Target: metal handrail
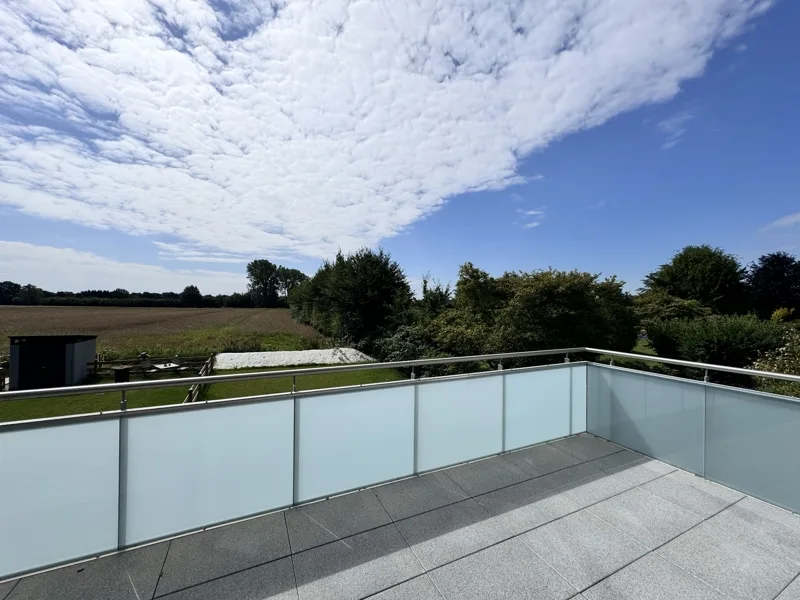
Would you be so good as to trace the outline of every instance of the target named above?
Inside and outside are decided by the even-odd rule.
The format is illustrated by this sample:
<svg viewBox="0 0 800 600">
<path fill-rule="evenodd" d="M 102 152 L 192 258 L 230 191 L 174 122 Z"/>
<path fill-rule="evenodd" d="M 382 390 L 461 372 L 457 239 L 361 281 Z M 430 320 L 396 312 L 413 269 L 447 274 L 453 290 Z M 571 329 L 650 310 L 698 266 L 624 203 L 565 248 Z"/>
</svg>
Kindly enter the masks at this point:
<svg viewBox="0 0 800 600">
<path fill-rule="evenodd" d="M 0 393 L 0 402 L 34 398 L 69 396 L 86 393 L 121 392 L 198 384 L 207 384 L 308 375 L 367 370 L 418 367 L 433 365 L 452 364 L 486 361 L 498 361 L 554 355 L 567 355 L 582 352 L 584 348 L 572 348 L 478 355 L 462 357 L 451 357 L 377 363 L 365 363 L 293 369 L 274 371 L 265 371 L 235 374 L 188 377 L 147 381 L 77 386 L 13 391 Z"/>
<path fill-rule="evenodd" d="M 134 390 L 162 388 L 198 384 L 207 384 L 320 374 L 380 369 L 405 368 L 487 361 L 498 361 L 541 356 L 566 355 L 568 361 L 570 354 L 590 353 L 686 367 L 709 371 L 715 371 L 784 380 L 800 383 L 800 375 L 794 375 L 659 357 L 651 355 L 613 351 L 588 347 L 568 348 L 441 358 L 421 359 L 380 363 L 366 363 L 244 373 L 121 383 L 92 385 L 0 392 L 0 402 L 35 398 L 69 396 L 86 393 L 123 392 L 123 398 L 126 392 Z"/>
</svg>

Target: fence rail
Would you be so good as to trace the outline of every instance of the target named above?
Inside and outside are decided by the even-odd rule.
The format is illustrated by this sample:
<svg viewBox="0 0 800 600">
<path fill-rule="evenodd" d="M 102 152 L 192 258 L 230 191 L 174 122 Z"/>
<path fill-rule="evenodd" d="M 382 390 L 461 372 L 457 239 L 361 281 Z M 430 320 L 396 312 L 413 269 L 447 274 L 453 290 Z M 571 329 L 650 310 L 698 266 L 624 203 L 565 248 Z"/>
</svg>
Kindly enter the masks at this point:
<svg viewBox="0 0 800 600">
<path fill-rule="evenodd" d="M 183 402 L 183 404 L 194 402 L 198 399 L 202 392 L 208 388 L 208 384 L 201 384 L 197 383 L 190 387 L 186 397 Z M 199 377 L 206 377 L 212 375 L 215 361 L 215 356 L 211 356 L 206 361 L 201 368 L 198 374 Z"/>
</svg>

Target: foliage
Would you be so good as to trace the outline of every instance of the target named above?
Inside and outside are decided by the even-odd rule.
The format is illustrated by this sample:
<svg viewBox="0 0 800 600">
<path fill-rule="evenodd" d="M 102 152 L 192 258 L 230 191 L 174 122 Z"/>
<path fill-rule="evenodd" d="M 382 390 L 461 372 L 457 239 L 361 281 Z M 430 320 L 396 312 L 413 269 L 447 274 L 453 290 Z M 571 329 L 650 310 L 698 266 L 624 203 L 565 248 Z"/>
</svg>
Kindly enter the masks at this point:
<svg viewBox="0 0 800 600">
<path fill-rule="evenodd" d="M 290 292 L 301 283 L 307 280 L 308 276 L 299 270 L 281 266 L 277 266 L 277 289 L 279 297 L 287 297 Z"/>
<path fill-rule="evenodd" d="M 11 304 L 21 289 L 21 285 L 17 283 L 9 281 L 0 282 L 0 304 L 4 305 Z"/>
<path fill-rule="evenodd" d="M 492 351 L 507 352 L 564 347 L 591 346 L 630 352 L 637 340 L 638 324 L 631 296 L 623 291 L 623 283 L 615 278 L 599 280 L 597 275 L 575 271 L 568 272 L 551 270 L 526 273 L 506 274 L 499 283 L 508 299 L 507 303 L 497 311 L 495 323 L 492 329 Z"/>
<path fill-rule="evenodd" d="M 776 349 L 765 352 L 753 365 L 754 369 L 758 370 L 797 375 L 800 374 L 800 331 L 792 328 L 785 328 L 783 345 Z M 800 383 L 758 377 L 757 379 L 759 389 L 773 393 L 794 396 L 800 396 Z"/>
<path fill-rule="evenodd" d="M 794 309 L 784 308 L 786 307 L 782 307 L 774 310 L 770 317 L 770 321 L 777 323 L 785 323 L 789 321 L 794 312 Z"/>
<path fill-rule="evenodd" d="M 645 291 L 660 290 L 672 296 L 686 300 L 694 300 L 720 314 L 733 314 L 746 311 L 747 303 L 747 289 L 744 281 L 745 271 L 736 257 L 718 248 L 703 246 L 687 246 L 675 255 L 670 262 L 664 264 L 645 277 Z"/>
<path fill-rule="evenodd" d="M 278 274 L 278 266 L 266 259 L 260 259 L 249 262 L 247 266 L 248 289 L 256 307 L 263 308 L 276 307 L 278 304 L 278 287 L 279 283 Z"/>
<path fill-rule="evenodd" d="M 33 285 L 28 284 L 21 287 L 17 295 L 14 299 L 14 303 L 24 305 L 35 305 L 39 304 L 43 295 L 43 290 Z"/>
<path fill-rule="evenodd" d="M 181 294 L 181 305 L 187 307 L 202 307 L 204 300 L 202 295 L 197 287 L 193 285 L 190 285 L 185 288 Z"/>
<path fill-rule="evenodd" d="M 770 317 L 775 311 L 782 307 L 791 310 L 800 310 L 800 262 L 793 256 L 785 252 L 776 252 L 761 256 L 757 261 L 749 266 L 746 279 L 750 288 L 752 306 L 758 316 L 765 319 Z"/>
<path fill-rule="evenodd" d="M 770 351 L 780 346 L 784 335 L 784 327 L 773 322 L 759 320 L 754 315 L 738 316 L 724 316 L 716 315 L 705 319 L 661 321 L 653 322 L 648 330 L 648 337 L 652 346 L 661 357 L 744 368 L 749 366 L 764 352 Z M 747 378 L 719 373 L 710 373 L 711 378 L 719 382 L 750 386 L 754 383 Z"/>
<path fill-rule="evenodd" d="M 689 319 L 706 317 L 712 314 L 712 310 L 696 300 L 688 300 L 672 296 L 662 289 L 657 288 L 640 293 L 635 299 L 635 311 L 645 330 L 652 322 L 679 319 Z"/>
<path fill-rule="evenodd" d="M 408 316 L 412 301 L 410 287 L 403 272 L 398 263 L 382 250 L 375 251 L 365 248 L 346 256 L 339 252 L 333 262 L 325 262 L 312 278 L 295 287 L 289 295 L 289 302 L 293 316 L 299 320 L 310 324 L 323 334 L 343 344 L 355 344 L 370 353 L 377 339 L 393 334 Z"/>
</svg>

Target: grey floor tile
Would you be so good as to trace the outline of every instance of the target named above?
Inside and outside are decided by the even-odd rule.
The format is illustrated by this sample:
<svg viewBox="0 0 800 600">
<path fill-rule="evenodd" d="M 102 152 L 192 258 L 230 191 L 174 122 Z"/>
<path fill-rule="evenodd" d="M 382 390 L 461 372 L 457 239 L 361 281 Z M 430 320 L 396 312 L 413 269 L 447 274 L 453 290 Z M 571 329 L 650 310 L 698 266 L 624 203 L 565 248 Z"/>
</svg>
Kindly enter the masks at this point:
<svg viewBox="0 0 800 600">
<path fill-rule="evenodd" d="M 604 580 L 584 592 L 584 597 L 588 600 L 639 600 L 643 599 L 654 600 L 726 600 L 724 596 L 703 582 L 682 570 L 668 561 L 653 554 L 648 554 Z"/>
<path fill-rule="evenodd" d="M 549 443 L 557 448 L 577 458 L 582 461 L 590 461 L 622 450 L 622 448 L 603 439 L 587 434 L 584 434 L 558 440 Z"/>
<path fill-rule="evenodd" d="M 592 515 L 587 510 L 582 510 L 520 536 L 521 540 L 579 590 L 583 590 L 646 553 L 646 548 L 623 533 Z"/>
<path fill-rule="evenodd" d="M 429 576 L 426 574 L 396 586 L 371 597 L 370 600 L 442 600 L 442 596 L 438 591 Z"/>
<path fill-rule="evenodd" d="M 576 590 L 518 540 L 512 539 L 491 547 L 430 572 L 430 576 L 446 600 L 517 600 L 525 598 L 549 600 L 565 600 L 574 596 Z"/>
<path fill-rule="evenodd" d="M 475 500 L 490 513 L 495 516 L 514 534 L 519 534 L 578 510 L 579 506 L 555 490 L 547 490 L 537 486 L 539 480 L 535 479 L 475 497 Z"/>
<path fill-rule="evenodd" d="M 443 472 L 449 477 L 461 488 L 471 496 L 475 496 L 528 479 L 530 475 L 508 462 L 502 455 L 447 469 Z"/>
<path fill-rule="evenodd" d="M 470 497 L 441 471 L 428 474 L 403 480 L 374 488 L 375 493 L 392 519 L 399 520 L 430 510 L 454 503 Z"/>
<path fill-rule="evenodd" d="M 430 570 L 511 537 L 512 533 L 486 511 L 475 500 L 470 499 L 429 512 L 395 523 L 403 536 L 425 568 Z"/>
<path fill-rule="evenodd" d="M 601 501 L 620 493 L 633 488 L 634 484 L 613 474 L 607 473 L 602 473 L 601 475 L 595 476 L 582 480 L 570 485 L 563 490 L 564 495 L 582 508 Z"/>
<path fill-rule="evenodd" d="M 297 600 L 297 595 L 291 558 L 287 557 L 270 563 L 179 591 L 168 596 L 167 600 Z"/>
<path fill-rule="evenodd" d="M 386 526 L 297 554 L 293 557 L 300 600 L 353 600 L 377 593 L 406 580 L 422 574 L 424 570 L 393 523 Z"/>
<path fill-rule="evenodd" d="M 516 451 L 503 455 L 505 459 L 532 476 L 540 476 L 578 464 L 580 460 L 550 444 L 542 444 L 537 446 Z"/>
<path fill-rule="evenodd" d="M 750 497 L 746 497 L 741 501 L 729 507 L 714 517 L 709 521 L 738 535 L 767 548 L 795 562 L 800 564 L 800 517 L 777 507 Z"/>
<path fill-rule="evenodd" d="M 700 517 L 681 508 L 660 497 L 638 488 L 635 488 L 603 501 L 587 509 L 593 514 L 642 543 L 650 550 L 667 542 L 701 522 Z"/>
<path fill-rule="evenodd" d="M 171 542 L 157 590 L 159 596 L 274 560 L 290 555 L 287 533 L 283 512 L 248 520 L 176 539 Z"/>
<path fill-rule="evenodd" d="M 169 542 L 164 542 L 99 559 L 85 562 L 21 579 L 5 600 L 47 600 L 51 599 L 66 600 L 135 600 L 142 598 L 151 598 L 154 593 Z"/>
<path fill-rule="evenodd" d="M 17 580 L 12 580 L 4 583 L 0 583 L 0 600 L 5 600 L 6 597 L 11 591 L 17 582 Z"/>
<path fill-rule="evenodd" d="M 643 455 L 629 450 L 621 450 L 623 451 L 614 453 L 594 460 L 589 463 L 599 469 L 605 471 L 610 471 L 645 458 Z"/>
<path fill-rule="evenodd" d="M 660 555 L 734 599 L 771 600 L 800 572 L 800 567 L 764 548 L 706 521 L 655 551 Z"/>
<path fill-rule="evenodd" d="M 535 479 L 541 487 L 548 489 L 558 489 L 570 486 L 580 481 L 600 476 L 605 473 L 588 463 L 582 463 L 546 475 Z"/>
<path fill-rule="evenodd" d="M 744 497 L 743 494 L 716 484 L 687 472 L 678 470 L 670 474 L 647 483 L 642 486 L 646 490 L 662 497 L 679 506 L 704 518 L 707 518 Z"/>
<path fill-rule="evenodd" d="M 390 523 L 391 519 L 372 489 L 349 494 L 294 508 L 286 511 L 286 516 L 292 552 L 296 553 L 342 538 Z"/>
<path fill-rule="evenodd" d="M 795 578 L 795 580 L 791 582 L 775 600 L 800 600 L 800 578 Z"/>
<path fill-rule="evenodd" d="M 665 463 L 646 457 L 637 461 L 623 465 L 614 469 L 609 470 L 608 472 L 616 475 L 638 486 L 678 470 L 676 468 Z"/>
</svg>

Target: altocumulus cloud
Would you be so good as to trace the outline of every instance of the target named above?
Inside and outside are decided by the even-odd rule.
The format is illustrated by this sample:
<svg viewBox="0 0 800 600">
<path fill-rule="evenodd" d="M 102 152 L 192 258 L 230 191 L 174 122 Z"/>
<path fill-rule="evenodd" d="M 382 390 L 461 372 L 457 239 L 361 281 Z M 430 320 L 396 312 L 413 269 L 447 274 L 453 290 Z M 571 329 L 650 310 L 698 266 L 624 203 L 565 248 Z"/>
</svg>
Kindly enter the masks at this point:
<svg viewBox="0 0 800 600">
<path fill-rule="evenodd" d="M 518 182 L 517 159 L 568 133 L 600 124 L 620 112 L 673 97 L 684 80 L 701 75 L 713 51 L 736 35 L 769 4 L 762 0 L 422 0 L 414 2 L 362 0 L 13 0 L 0 5 L 0 201 L 28 214 L 178 241 L 158 247 L 162 253 L 180 260 L 236 261 L 251 255 L 321 257 L 394 235 L 460 192 L 499 188 Z"/>
</svg>

